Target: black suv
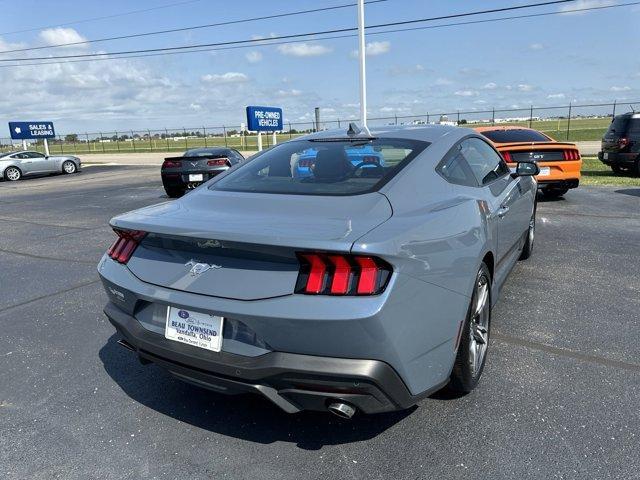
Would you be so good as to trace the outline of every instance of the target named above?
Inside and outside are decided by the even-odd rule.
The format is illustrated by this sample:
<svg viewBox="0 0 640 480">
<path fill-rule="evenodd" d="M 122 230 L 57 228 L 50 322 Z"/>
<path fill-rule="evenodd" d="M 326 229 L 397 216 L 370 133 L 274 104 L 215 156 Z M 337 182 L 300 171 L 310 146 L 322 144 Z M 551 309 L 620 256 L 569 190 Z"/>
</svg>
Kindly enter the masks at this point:
<svg viewBox="0 0 640 480">
<path fill-rule="evenodd" d="M 602 150 L 598 155 L 599 160 L 605 164 L 610 166 L 613 171 L 617 173 L 629 172 L 640 176 L 640 113 L 633 112 L 615 116 L 602 140 Z"/>
</svg>

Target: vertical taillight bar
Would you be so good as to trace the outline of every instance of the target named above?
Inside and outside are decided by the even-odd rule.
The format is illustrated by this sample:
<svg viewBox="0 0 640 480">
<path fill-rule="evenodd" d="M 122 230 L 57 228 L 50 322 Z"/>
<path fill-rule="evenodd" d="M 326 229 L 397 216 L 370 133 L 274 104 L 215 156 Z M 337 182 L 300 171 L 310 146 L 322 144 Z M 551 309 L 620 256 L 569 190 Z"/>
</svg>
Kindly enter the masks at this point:
<svg viewBox="0 0 640 480">
<path fill-rule="evenodd" d="M 129 261 L 133 253 L 141 241 L 145 236 L 147 232 L 132 230 L 128 230 L 114 229 L 114 231 L 118 237 L 107 251 L 108 256 L 112 259 L 120 263 L 125 264 Z"/>
</svg>

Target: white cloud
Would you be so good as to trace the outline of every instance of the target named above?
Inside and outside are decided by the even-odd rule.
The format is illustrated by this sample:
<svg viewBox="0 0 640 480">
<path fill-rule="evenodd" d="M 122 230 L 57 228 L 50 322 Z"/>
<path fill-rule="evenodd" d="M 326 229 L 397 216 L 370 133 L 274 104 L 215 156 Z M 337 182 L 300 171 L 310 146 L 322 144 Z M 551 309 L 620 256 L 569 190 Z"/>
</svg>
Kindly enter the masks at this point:
<svg viewBox="0 0 640 480">
<path fill-rule="evenodd" d="M 546 47 L 541 43 L 533 43 L 529 45 L 529 48 L 532 50 L 542 50 Z"/>
<path fill-rule="evenodd" d="M 300 57 L 311 57 L 324 55 L 331 52 L 332 50 L 324 45 L 304 43 L 290 44 L 284 44 L 277 47 L 278 51 L 284 55 Z"/>
<path fill-rule="evenodd" d="M 388 71 L 389 75 L 395 76 L 408 75 L 414 75 L 425 71 L 425 68 L 420 64 L 416 64 L 411 66 L 394 66 L 390 67 L 387 71 Z"/>
<path fill-rule="evenodd" d="M 292 89 L 288 90 L 278 90 L 276 93 L 277 96 L 282 97 L 297 97 L 301 95 L 302 93 L 300 90 L 296 89 Z"/>
<path fill-rule="evenodd" d="M 203 107 L 199 104 L 195 103 L 191 103 L 189 106 L 190 109 L 196 111 L 200 111 L 202 108 Z"/>
<path fill-rule="evenodd" d="M 444 78 L 441 77 L 441 78 L 436 79 L 435 84 L 435 85 L 439 86 L 443 86 L 450 85 L 453 83 L 450 79 Z"/>
<path fill-rule="evenodd" d="M 475 104 L 485 104 L 488 102 L 485 100 L 479 99 L 472 102 Z"/>
<path fill-rule="evenodd" d="M 486 83 L 482 88 L 488 90 L 492 90 L 497 88 L 497 84 L 493 82 L 488 82 L 490 83 Z"/>
<path fill-rule="evenodd" d="M 366 44 L 365 51 L 366 56 L 375 56 L 387 53 L 390 51 L 390 41 L 375 41 Z M 351 57 L 358 58 L 358 51 L 354 49 L 351 53 Z"/>
<path fill-rule="evenodd" d="M 519 84 L 518 86 L 518 90 L 522 92 L 529 92 L 533 90 L 533 86 L 532 86 L 528 84 Z"/>
<path fill-rule="evenodd" d="M 66 28 L 58 27 L 54 28 L 46 29 L 40 32 L 39 37 L 46 45 L 55 45 L 86 41 L 86 38 L 81 35 L 73 28 Z"/>
<path fill-rule="evenodd" d="M 615 92 L 621 92 L 630 91 L 631 89 L 631 87 L 627 86 L 612 86 L 610 89 L 610 91 Z"/>
<path fill-rule="evenodd" d="M 571 10 L 599 7 L 610 6 L 615 4 L 614 0 L 577 0 L 561 7 L 559 11 L 569 14 L 584 14 L 589 12 L 571 12 Z"/>
<path fill-rule="evenodd" d="M 245 57 L 249 63 L 256 63 L 260 62 L 263 58 L 263 56 L 261 52 L 257 51 L 250 51 L 245 54 Z"/>
<path fill-rule="evenodd" d="M 550 99 L 563 99 L 565 98 L 565 94 L 563 93 L 554 93 L 556 94 L 551 94 L 547 95 L 547 98 Z"/>
<path fill-rule="evenodd" d="M 473 90 L 459 90 L 453 93 L 455 94 L 453 95 L 465 97 L 477 96 L 478 94 L 478 92 Z"/>
<path fill-rule="evenodd" d="M 242 83 L 247 82 L 249 79 L 247 75 L 243 73 L 237 72 L 227 72 L 223 74 L 207 74 L 202 76 L 201 79 L 203 82 L 210 83 L 221 84 Z"/>
</svg>

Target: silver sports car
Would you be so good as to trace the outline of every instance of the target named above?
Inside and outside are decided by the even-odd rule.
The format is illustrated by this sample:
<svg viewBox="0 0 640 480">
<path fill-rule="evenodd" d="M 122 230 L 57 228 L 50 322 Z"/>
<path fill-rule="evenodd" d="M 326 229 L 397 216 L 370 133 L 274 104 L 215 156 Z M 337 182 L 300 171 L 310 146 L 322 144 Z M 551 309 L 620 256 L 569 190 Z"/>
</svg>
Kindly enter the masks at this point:
<svg viewBox="0 0 640 480">
<path fill-rule="evenodd" d="M 522 162 L 513 173 L 486 139 L 472 130 L 448 126 L 386 127 L 364 133 L 352 124 L 348 130 L 320 132 L 280 144 L 208 181 L 180 200 L 162 203 L 116 217 L 110 222 L 118 238 L 97 265 L 109 299 L 104 311 L 121 336 L 120 344 L 135 352 L 143 363 L 154 362 L 181 379 L 221 393 L 257 392 L 287 411 L 326 410 L 349 419 L 356 411 L 371 413 L 403 409 L 444 386 L 461 395 L 472 390 L 481 378 L 489 343 L 491 312 L 505 279 L 517 260 L 531 255 L 535 228 L 537 164 Z M 304 175 L 299 175 L 299 162 L 311 148 L 317 153 Z M 355 165 L 350 159 L 356 149 L 378 152 Z"/>
<path fill-rule="evenodd" d="M 23 176 L 56 173 L 63 173 L 70 174 L 78 172 L 81 167 L 81 161 L 78 157 L 72 156 L 47 156 L 41 153 L 34 151 L 17 151 L 19 152 L 0 153 L 0 179 L 12 181 L 20 180 Z"/>
</svg>

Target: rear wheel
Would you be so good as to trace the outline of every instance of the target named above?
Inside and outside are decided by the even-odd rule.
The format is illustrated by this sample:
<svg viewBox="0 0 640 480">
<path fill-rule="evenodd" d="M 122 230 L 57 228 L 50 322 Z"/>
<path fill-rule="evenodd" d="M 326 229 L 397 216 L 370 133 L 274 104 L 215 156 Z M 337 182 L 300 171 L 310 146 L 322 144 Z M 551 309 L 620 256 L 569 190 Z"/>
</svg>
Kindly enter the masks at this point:
<svg viewBox="0 0 640 480">
<path fill-rule="evenodd" d="M 63 172 L 66 174 L 71 174 L 76 173 L 77 169 L 76 164 L 72 161 L 68 160 L 63 163 L 62 168 Z"/>
<path fill-rule="evenodd" d="M 474 289 L 467 317 L 463 324 L 460 341 L 453 369 L 450 378 L 448 389 L 457 394 L 465 394 L 470 392 L 477 386 L 484 368 L 489 339 L 491 315 L 491 280 L 489 270 L 483 262 L 477 274 Z"/>
<path fill-rule="evenodd" d="M 618 174 L 622 174 L 627 172 L 628 170 L 618 165 L 611 165 L 611 168 L 614 173 Z"/>
<path fill-rule="evenodd" d="M 527 235 L 526 241 L 520 256 L 518 260 L 524 260 L 528 259 L 531 255 L 533 250 L 535 234 L 536 218 L 536 209 L 534 206 L 534 211 L 530 220 Z"/>
<path fill-rule="evenodd" d="M 10 181 L 17 181 L 21 179 L 22 175 L 21 170 L 16 167 L 11 166 L 4 170 L 4 178 Z"/>
<path fill-rule="evenodd" d="M 633 172 L 636 176 L 640 176 L 640 155 L 636 160 L 634 166 L 634 172 Z"/>
<path fill-rule="evenodd" d="M 165 187 L 166 194 L 171 198 L 178 198 L 184 195 L 185 193 L 185 189 L 181 188 L 171 188 Z"/>
<path fill-rule="evenodd" d="M 544 190 L 544 195 L 549 198 L 557 198 L 562 196 L 567 193 L 569 189 L 567 188 L 548 188 Z"/>
</svg>

